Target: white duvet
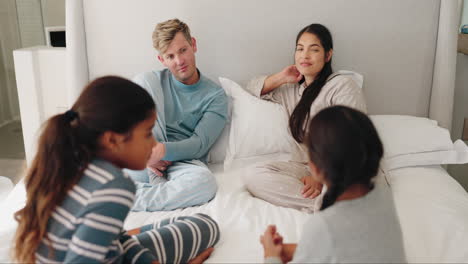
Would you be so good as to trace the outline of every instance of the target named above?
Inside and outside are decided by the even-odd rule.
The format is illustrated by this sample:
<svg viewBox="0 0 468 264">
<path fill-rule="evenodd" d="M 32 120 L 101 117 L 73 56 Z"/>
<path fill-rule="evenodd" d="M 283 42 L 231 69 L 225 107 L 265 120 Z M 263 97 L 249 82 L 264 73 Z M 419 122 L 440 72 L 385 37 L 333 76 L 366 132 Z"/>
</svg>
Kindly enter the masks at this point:
<svg viewBox="0 0 468 264">
<path fill-rule="evenodd" d="M 431 167 L 416 167 L 393 170 L 386 177 L 393 191 L 397 212 L 400 218 L 407 257 L 408 261 L 414 263 L 468 262 L 468 193 L 439 166 Z M 285 242 L 294 243 L 299 239 L 307 214 L 294 209 L 278 207 L 252 197 L 246 190 L 241 180 L 241 176 L 251 162 L 239 162 L 228 171 L 223 171 L 221 164 L 209 165 L 217 179 L 219 188 L 216 197 L 210 202 L 201 206 L 166 212 L 146 212 L 130 213 L 125 222 L 125 228 L 129 229 L 152 223 L 166 217 L 181 215 L 189 215 L 199 212 L 206 213 L 218 221 L 221 229 L 221 238 L 212 255 L 207 262 L 216 263 L 263 262 L 263 252 L 258 238 L 268 224 L 275 224 L 284 236 Z M 21 207 L 24 202 L 24 186 L 17 185 L 6 201 L 0 204 L 1 221 L 0 230 L 0 262 L 9 262 L 8 253 L 16 224 L 12 218 L 12 212 Z M 264 160 L 266 158 L 258 158 L 254 161 Z"/>
</svg>

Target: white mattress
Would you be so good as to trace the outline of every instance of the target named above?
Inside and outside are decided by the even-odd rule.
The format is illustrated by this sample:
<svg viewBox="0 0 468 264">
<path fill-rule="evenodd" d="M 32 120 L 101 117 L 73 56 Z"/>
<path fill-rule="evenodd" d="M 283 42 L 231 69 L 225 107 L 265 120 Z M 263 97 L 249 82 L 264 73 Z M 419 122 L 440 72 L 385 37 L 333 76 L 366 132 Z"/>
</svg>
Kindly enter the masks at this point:
<svg viewBox="0 0 468 264">
<path fill-rule="evenodd" d="M 396 206 L 402 228 L 406 252 L 409 262 L 435 262 L 468 262 L 468 193 L 439 166 L 417 167 L 393 170 L 387 177 L 393 191 Z M 296 243 L 300 237 L 302 226 L 308 214 L 293 209 L 278 207 L 252 197 L 246 190 L 241 181 L 241 176 L 249 165 L 256 161 L 271 160 L 271 157 L 259 157 L 245 161 L 239 161 L 228 171 L 223 171 L 222 164 L 209 165 L 217 179 L 219 187 L 216 197 L 210 202 L 201 206 L 166 212 L 140 212 L 130 213 L 125 222 L 125 228 L 129 229 L 152 223 L 166 217 L 181 215 L 189 215 L 200 212 L 210 215 L 219 223 L 221 230 L 221 239 L 207 263 L 236 262 L 262 262 L 263 254 L 258 238 L 268 224 L 276 224 L 288 243 Z M 0 226 L 0 262 L 10 261 L 7 254 L 16 225 L 12 219 L 12 212 L 21 207 L 24 202 L 24 185 L 18 184 L 4 203 L 0 203 L 0 210 L 2 222 Z M 276 156 L 277 160 L 286 157 Z"/>
</svg>

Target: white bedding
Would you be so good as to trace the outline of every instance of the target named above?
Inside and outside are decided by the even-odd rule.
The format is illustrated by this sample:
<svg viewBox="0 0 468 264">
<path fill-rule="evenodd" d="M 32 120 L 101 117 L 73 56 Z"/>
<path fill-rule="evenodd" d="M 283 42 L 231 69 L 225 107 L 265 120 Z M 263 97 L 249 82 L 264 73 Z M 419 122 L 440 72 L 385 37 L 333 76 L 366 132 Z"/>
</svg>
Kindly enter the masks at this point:
<svg viewBox="0 0 468 264">
<path fill-rule="evenodd" d="M 216 12 L 212 12 L 214 1 L 174 1 L 152 0 L 137 1 L 115 0 L 67 0 L 67 92 L 73 99 L 90 79 L 105 74 L 114 74 L 129 77 L 152 68 L 162 67 L 155 59 L 149 38 L 155 23 L 176 16 L 188 22 L 199 44 L 197 63 L 206 75 L 215 81 L 221 75 L 243 84 L 254 76 L 277 71 L 280 66 L 291 62 L 291 47 L 297 30 L 312 22 L 319 22 L 331 27 L 335 40 L 335 50 L 339 53 L 334 62 L 334 69 L 353 69 L 363 74 L 366 80 L 364 87 L 370 113 L 403 114 L 427 117 L 429 108 L 432 115 L 439 116 L 451 107 L 429 104 L 431 99 L 450 99 L 454 88 L 432 80 L 438 76 L 432 63 L 425 62 L 435 60 L 441 1 L 370 1 L 316 1 L 304 0 L 299 2 L 302 7 L 292 14 L 284 16 L 290 4 L 285 1 L 260 1 L 255 8 L 240 1 L 216 1 Z M 402 227 L 406 252 L 410 262 L 468 262 L 468 194 L 439 166 L 397 168 L 388 175 Z M 209 214 L 218 221 L 222 232 L 220 241 L 208 262 L 262 262 L 262 256 L 259 236 L 268 224 L 276 224 L 287 242 L 297 242 L 307 214 L 293 209 L 281 208 L 251 197 L 241 183 L 241 175 L 246 167 L 253 162 L 269 160 L 272 156 L 263 156 L 247 160 L 234 160 L 228 171 L 223 171 L 223 164 L 210 165 L 218 181 L 219 191 L 211 202 L 202 206 L 168 212 L 150 213 L 131 213 L 125 223 L 125 228 L 133 228 L 175 215 L 188 215 L 200 212 Z M 24 185 L 19 183 L 4 201 L 0 201 L 0 263 L 11 262 L 8 255 L 16 225 L 12 217 L 13 212 L 22 207 L 25 199 Z M 405 133 L 398 140 L 406 140 L 401 144 L 396 144 L 394 129 L 407 127 L 391 125 L 378 134 L 393 137 L 385 147 L 410 146 L 407 142 L 417 142 Z M 414 152 L 412 148 L 398 155 L 402 160 L 428 164 L 444 164 L 427 157 L 407 157 Z M 411 134 L 425 139 L 429 128 Z M 365 51 L 365 56 L 356 61 L 356 44 L 360 44 L 357 52 Z M 433 146 L 429 142 L 440 142 L 435 138 L 429 138 L 423 142 L 423 146 Z M 403 62 L 395 53 L 407 54 L 408 49 L 412 51 Z M 373 23 L 377 15 L 381 24 L 377 32 Z M 407 41 L 394 43 L 395 33 Z M 227 143 L 219 146 L 220 153 L 225 153 Z M 257 34 L 273 28 L 274 34 Z M 438 121 L 451 120 L 451 114 Z M 362 42 L 362 36 L 369 36 L 368 41 Z M 444 1 L 444 7 L 441 11 L 450 9 Z M 442 12 L 443 17 L 455 18 Z M 235 34 L 220 34 L 220 32 L 232 32 Z M 243 36 L 233 41 L 233 36 Z M 113 12 L 106 12 L 111 5 Z M 444 62 L 436 60 L 436 66 Z"/>
<path fill-rule="evenodd" d="M 411 167 L 394 170 L 390 172 L 389 180 L 394 196 L 397 212 L 399 216 L 407 255 L 410 262 L 429 263 L 427 262 L 439 263 L 443 262 L 462 263 L 468 263 L 468 194 L 461 185 L 457 182 L 440 166 L 429 166 L 425 167 Z"/>
<path fill-rule="evenodd" d="M 468 261 L 468 194 L 446 171 L 439 166 L 431 167 L 416 167 L 394 170 L 386 175 L 393 191 L 397 210 L 402 226 L 405 247 L 408 261 L 414 263 L 464 262 Z M 223 172 L 219 165 L 211 165 L 212 169 L 215 173 L 219 186 L 218 195 L 209 203 L 202 206 L 169 212 L 149 213 L 131 213 L 127 219 L 125 227 L 130 228 L 151 223 L 165 217 L 203 212 L 212 216 L 218 221 L 222 231 L 222 238 L 208 262 L 212 263 L 229 262 L 262 262 L 263 254 L 258 238 L 268 224 L 276 224 L 287 242 L 293 243 L 298 241 L 301 233 L 302 226 L 308 214 L 292 209 L 275 206 L 251 196 L 242 184 L 241 175 L 252 161 L 238 162 L 230 171 Z M 256 161 L 271 159 L 270 157 L 256 158 Z"/>
<path fill-rule="evenodd" d="M 404 168 L 393 170 L 386 175 L 393 191 L 396 206 L 402 227 L 405 247 L 408 260 L 413 263 L 468 262 L 468 194 L 441 166 Z M 221 239 L 207 263 L 236 262 L 262 262 L 263 254 L 258 238 L 268 224 L 276 224 L 287 242 L 293 243 L 298 241 L 303 224 L 308 215 L 295 209 L 282 208 L 252 197 L 246 190 L 241 180 L 241 176 L 249 165 L 255 162 L 276 159 L 288 159 L 285 155 L 272 155 L 242 160 L 237 160 L 229 171 L 223 171 L 222 163 L 209 165 L 217 179 L 219 187 L 216 197 L 210 202 L 201 206 L 166 212 L 140 212 L 130 213 L 125 222 L 125 228 L 129 229 L 152 223 L 166 217 L 181 215 L 189 215 L 199 212 L 206 213 L 218 221 L 221 229 Z M 24 202 L 24 185 L 18 184 L 4 203 L 0 203 L 0 209 L 2 222 L 0 228 L 0 262 L 10 261 L 7 254 L 16 225 L 12 218 L 12 211 L 19 209 Z"/>
</svg>

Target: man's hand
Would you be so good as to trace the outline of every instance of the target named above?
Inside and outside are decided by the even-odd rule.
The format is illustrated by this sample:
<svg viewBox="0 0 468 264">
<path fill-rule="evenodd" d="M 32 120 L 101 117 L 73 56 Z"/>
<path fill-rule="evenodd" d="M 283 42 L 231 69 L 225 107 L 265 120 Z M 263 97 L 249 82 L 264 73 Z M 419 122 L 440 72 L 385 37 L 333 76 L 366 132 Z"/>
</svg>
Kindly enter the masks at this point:
<svg viewBox="0 0 468 264">
<path fill-rule="evenodd" d="M 280 73 L 285 83 L 295 83 L 299 82 L 302 78 L 303 77 L 297 69 L 295 65 L 290 65 L 283 69 Z"/>
<path fill-rule="evenodd" d="M 260 242 L 263 246 L 264 250 L 264 256 L 265 258 L 270 257 L 276 257 L 281 258 L 281 254 L 283 249 L 283 237 L 276 232 L 276 226 L 274 225 L 269 225 L 264 233 L 260 238 Z"/>
<path fill-rule="evenodd" d="M 323 185 L 312 178 L 312 176 L 305 176 L 301 178 L 301 182 L 305 185 L 302 191 L 302 194 L 304 198 L 308 198 L 312 199 L 316 197 L 321 193 Z"/>
<path fill-rule="evenodd" d="M 166 171 L 168 166 L 172 165 L 172 162 L 170 161 L 161 160 L 155 163 L 150 166 L 146 167 L 150 170 L 155 174 L 160 177 L 164 176 L 163 173 L 163 171 Z"/>
<path fill-rule="evenodd" d="M 152 148 L 152 153 L 147 163 L 147 168 L 151 170 L 154 173 L 159 176 L 163 176 L 162 170 L 163 171 L 165 171 L 172 163 L 173 162 L 161 160 L 165 156 L 166 150 L 165 146 L 163 143 L 159 142 Z"/>
</svg>

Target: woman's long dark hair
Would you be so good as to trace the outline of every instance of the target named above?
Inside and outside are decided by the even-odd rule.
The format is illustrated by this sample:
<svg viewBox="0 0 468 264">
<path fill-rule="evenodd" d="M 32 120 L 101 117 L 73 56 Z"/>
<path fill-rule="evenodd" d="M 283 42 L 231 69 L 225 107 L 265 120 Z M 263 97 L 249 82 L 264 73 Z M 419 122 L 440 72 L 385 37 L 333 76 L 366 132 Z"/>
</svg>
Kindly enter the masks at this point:
<svg viewBox="0 0 468 264">
<path fill-rule="evenodd" d="M 295 108 L 289 120 L 289 125 L 292 135 L 297 142 L 302 143 L 304 140 L 305 128 L 309 119 L 311 105 L 317 97 L 328 78 L 332 73 L 332 58 L 324 64 L 323 68 L 312 83 L 308 85 Z M 302 34 L 307 33 L 314 34 L 320 41 L 325 51 L 325 58 L 333 47 L 333 43 L 331 34 L 327 28 L 320 24 L 311 24 L 300 31 L 297 36 L 296 41 L 296 46 Z M 305 77 L 298 83 L 302 84 L 305 80 Z"/>
<path fill-rule="evenodd" d="M 307 132 L 305 141 L 307 146 L 310 160 L 325 177 L 325 181 L 329 184 L 328 189 L 324 196 L 321 210 L 333 205 L 338 197 L 350 186 L 354 184 L 361 184 L 366 185 L 370 188 L 373 188 L 372 178 L 377 174 L 379 166 L 383 153 L 383 146 L 376 130 L 373 124 L 366 114 L 354 109 L 344 106 L 332 106 L 321 111 L 311 119 Z"/>
<path fill-rule="evenodd" d="M 27 200 L 24 208 L 15 213 L 15 218 L 19 223 L 15 239 L 14 258 L 21 263 L 35 263 L 35 253 L 42 239 L 48 239 L 46 233 L 48 220 L 56 206 L 63 201 L 67 193 L 80 179 L 89 162 L 94 158 L 98 149 L 98 140 L 104 131 L 113 131 L 119 133 L 130 133 L 132 128 L 142 121 L 147 119 L 155 108 L 154 102 L 150 95 L 142 88 L 133 82 L 119 77 L 107 76 L 95 80 L 86 87 L 70 111 L 51 117 L 47 122 L 40 136 L 35 157 L 25 177 L 25 183 L 27 194 Z"/>
</svg>

